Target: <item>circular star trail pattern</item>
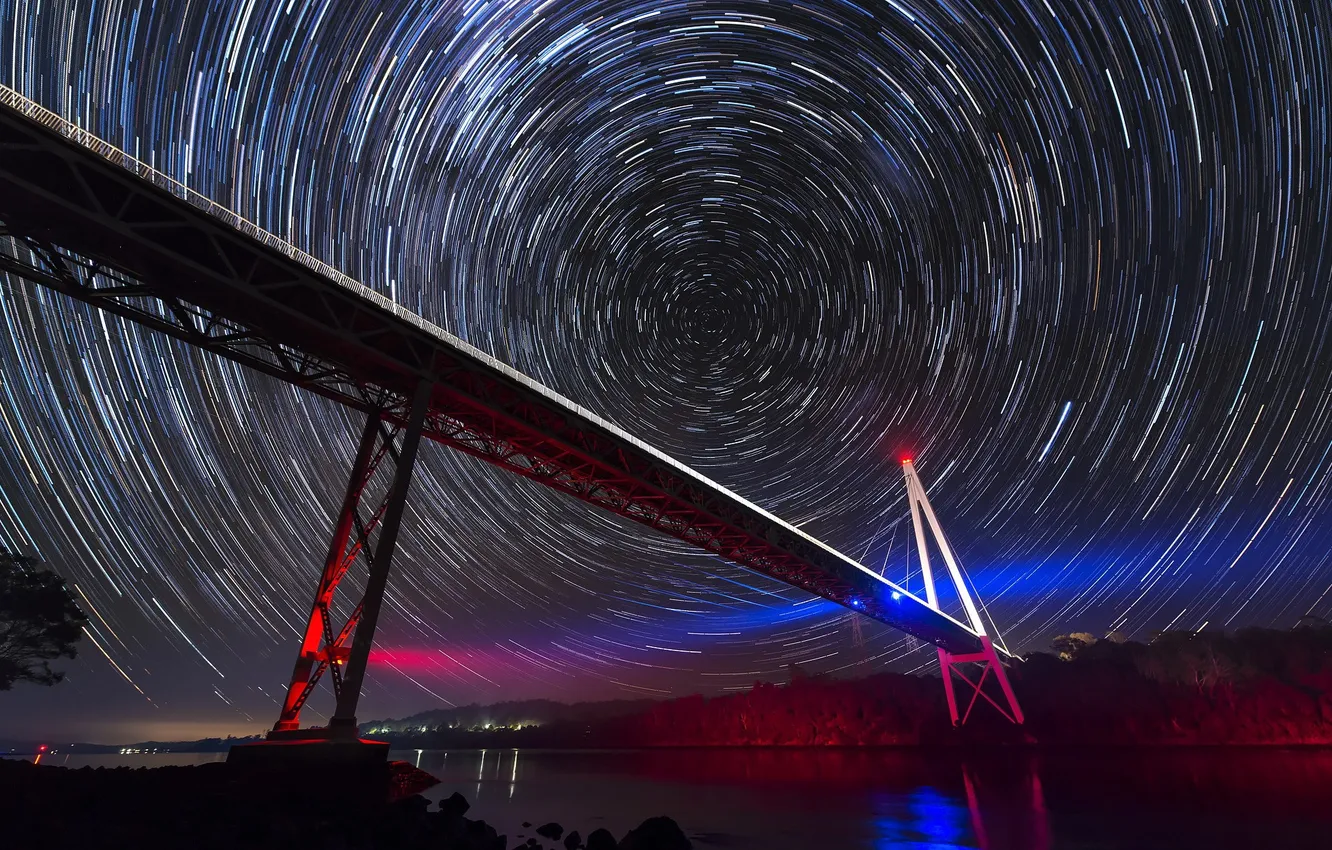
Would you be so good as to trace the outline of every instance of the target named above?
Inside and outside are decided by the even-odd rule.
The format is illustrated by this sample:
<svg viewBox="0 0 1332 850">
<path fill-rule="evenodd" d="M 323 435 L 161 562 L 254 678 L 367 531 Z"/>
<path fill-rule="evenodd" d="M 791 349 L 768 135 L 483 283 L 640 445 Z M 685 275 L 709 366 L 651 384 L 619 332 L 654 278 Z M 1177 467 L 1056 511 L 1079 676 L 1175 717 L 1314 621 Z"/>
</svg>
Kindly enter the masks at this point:
<svg viewBox="0 0 1332 850">
<path fill-rule="evenodd" d="M 899 457 L 912 454 L 991 614 L 1015 650 L 1041 648 L 1055 632 L 1290 625 L 1307 612 L 1328 616 L 1332 359 L 1329 355 L 1329 6 L 1320 3 L 1184 0 L 1073 2 L 379 2 L 9 2 L 0 19 L 0 79 L 892 577 L 913 584 Z M 70 685 L 148 719 L 204 710 L 253 726 L 274 715 L 359 425 L 346 410 L 12 279 L 1 288 L 0 542 L 57 564 L 94 615 Z M 869 625 L 858 648 L 842 610 L 445 450 L 427 447 L 415 485 L 362 716 L 382 716 L 437 704 L 541 695 L 564 699 L 741 688 L 794 662 L 821 670 L 918 669 L 930 660 L 896 632 Z"/>
</svg>

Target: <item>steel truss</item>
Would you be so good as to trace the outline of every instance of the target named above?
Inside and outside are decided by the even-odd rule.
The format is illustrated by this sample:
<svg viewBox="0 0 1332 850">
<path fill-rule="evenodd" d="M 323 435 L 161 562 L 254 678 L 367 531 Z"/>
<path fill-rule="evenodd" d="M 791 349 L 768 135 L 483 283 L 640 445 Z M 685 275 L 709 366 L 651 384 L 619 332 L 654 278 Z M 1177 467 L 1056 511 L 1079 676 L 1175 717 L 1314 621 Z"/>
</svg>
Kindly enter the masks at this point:
<svg viewBox="0 0 1332 850">
<path fill-rule="evenodd" d="M 390 411 L 374 412 L 367 416 L 342 504 L 338 514 L 283 707 L 273 732 L 279 734 L 299 731 L 299 714 L 325 672 L 330 675 L 337 703 L 329 730 L 356 734 L 356 709 L 391 565 L 429 397 L 429 385 L 423 383 L 408 411 L 394 411 L 396 423 L 384 416 Z M 332 608 L 335 593 L 357 562 L 365 562 L 367 577 L 361 599 L 338 630 Z M 372 484 L 378 481 L 383 489 L 379 498 L 371 498 Z M 384 466 L 391 469 L 386 475 L 377 475 Z"/>
<path fill-rule="evenodd" d="M 596 416 L 128 155 L 0 85 L 0 278 L 16 275 L 361 411 L 385 427 L 412 433 L 415 413 L 424 397 L 419 434 L 874 618 L 961 657 L 995 649 L 975 630 Z M 345 666 L 337 663 L 348 639 L 319 609 L 336 555 L 330 553 L 302 645 L 298 672 L 309 655 L 309 670 L 287 699 L 280 725 L 286 730 L 308 696 L 307 685 L 327 672 L 343 694 L 360 690 L 356 657 L 373 595 L 368 592 Z M 392 506 L 381 517 L 373 567 L 389 563 L 383 538 Z M 356 490 L 356 506 L 361 508 L 365 485 Z"/>
<path fill-rule="evenodd" d="M 0 271 L 41 285 L 279 379 L 367 412 L 392 403 L 395 398 L 369 385 L 356 381 L 344 367 L 286 345 L 259 331 L 193 304 L 159 287 L 150 286 L 114 266 L 72 252 L 38 236 L 14 232 L 6 222 L 0 220 Z"/>
<path fill-rule="evenodd" d="M 1021 725 L 1024 721 L 1024 716 L 990 636 L 986 632 L 985 627 L 953 552 L 942 530 L 912 461 L 908 459 L 903 462 L 912 521 L 928 603 L 935 611 L 940 609 L 926 541 L 926 523 L 942 555 L 968 621 L 979 637 L 981 645 L 980 651 L 955 653 L 942 646 L 938 647 L 938 657 L 951 719 L 954 726 L 965 725 L 978 698 L 983 698 L 1010 722 Z M 971 688 L 971 695 L 963 712 L 959 713 L 955 690 L 954 675 Z M 983 690 L 986 680 L 991 674 L 999 684 L 1006 706 L 999 703 Z M 980 665 L 980 677 L 974 681 L 967 674 L 968 665 Z"/>
<path fill-rule="evenodd" d="M 682 470 L 578 420 L 527 389 L 458 359 L 446 361 L 438 356 L 428 377 L 436 382 L 423 430 L 424 436 L 697 546 L 739 564 L 840 603 L 932 643 L 945 644 L 964 652 L 979 648 L 976 639 L 942 618 L 937 622 L 914 620 L 902 600 L 887 598 L 871 579 L 847 572 L 827 550 Z M 275 334 L 225 317 L 106 263 L 84 257 L 38 236 L 17 233 L 0 222 L 0 269 L 155 329 L 186 342 L 370 414 L 375 411 L 400 425 L 410 397 L 395 384 L 378 382 L 337 361 L 285 345 Z"/>
</svg>

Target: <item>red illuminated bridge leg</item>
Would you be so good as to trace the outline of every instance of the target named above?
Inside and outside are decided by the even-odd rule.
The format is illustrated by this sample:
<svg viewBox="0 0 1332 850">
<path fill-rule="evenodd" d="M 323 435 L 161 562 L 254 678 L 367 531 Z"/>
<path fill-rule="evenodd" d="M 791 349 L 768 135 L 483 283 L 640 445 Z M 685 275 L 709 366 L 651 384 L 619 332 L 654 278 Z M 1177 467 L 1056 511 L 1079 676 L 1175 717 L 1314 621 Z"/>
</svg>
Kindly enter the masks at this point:
<svg viewBox="0 0 1332 850">
<path fill-rule="evenodd" d="M 368 415 L 353 465 L 352 472 L 329 547 L 291 679 L 281 714 L 273 729 L 278 732 L 296 730 L 299 726 L 300 710 L 313 687 L 312 674 L 320 657 L 320 646 L 329 625 L 329 613 L 333 595 L 345 570 L 348 543 L 351 537 L 356 512 L 368 478 L 373 473 L 371 458 L 379 436 L 382 421 L 378 413 Z M 327 664 L 327 651 L 323 660 Z"/>
<path fill-rule="evenodd" d="M 982 634 L 980 638 L 982 645 L 981 653 L 954 655 L 941 648 L 938 651 L 940 664 L 950 716 L 954 726 L 964 725 L 979 698 L 983 698 L 1004 717 L 1013 723 L 1020 725 L 1024 723 L 1024 716 L 990 638 Z M 953 676 L 966 683 L 971 691 L 965 710 L 959 713 Z M 985 680 L 992 674 L 999 683 L 1006 705 L 1002 705 L 984 691 Z M 958 665 L 975 664 L 980 665 L 980 677 L 974 682 Z"/>
<path fill-rule="evenodd" d="M 387 418 L 392 411 L 373 412 L 368 416 L 317 588 L 280 717 L 270 733 L 269 738 L 308 737 L 300 731 L 300 712 L 325 672 L 329 672 L 337 702 L 335 712 L 326 734 L 353 737 L 357 734 L 356 708 L 384 594 L 432 387 L 424 381 L 415 393 L 408 411 L 397 411 L 400 424 L 391 426 Z M 362 600 L 335 634 L 331 606 L 337 589 L 357 560 L 364 559 L 369 569 Z M 366 500 L 367 491 L 385 459 L 392 465 L 392 479 L 378 504 Z M 376 507 L 368 516 L 361 509 L 365 503 Z"/>
</svg>

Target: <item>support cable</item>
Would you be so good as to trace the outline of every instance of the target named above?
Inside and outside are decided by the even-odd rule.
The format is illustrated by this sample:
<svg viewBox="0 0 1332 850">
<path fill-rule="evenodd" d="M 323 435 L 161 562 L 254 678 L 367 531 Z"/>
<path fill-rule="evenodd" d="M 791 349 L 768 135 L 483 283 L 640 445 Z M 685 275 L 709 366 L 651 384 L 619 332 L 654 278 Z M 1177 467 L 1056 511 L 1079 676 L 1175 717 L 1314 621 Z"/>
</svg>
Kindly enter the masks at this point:
<svg viewBox="0 0 1332 850">
<path fill-rule="evenodd" d="M 1016 657 L 1007 646 L 1000 631 L 997 626 L 994 619 L 989 613 L 983 597 L 979 592 L 977 587 L 967 572 L 964 566 L 959 561 L 959 568 L 965 580 L 970 586 L 974 596 L 978 600 L 981 610 L 994 634 L 994 639 L 1009 656 Z"/>
</svg>

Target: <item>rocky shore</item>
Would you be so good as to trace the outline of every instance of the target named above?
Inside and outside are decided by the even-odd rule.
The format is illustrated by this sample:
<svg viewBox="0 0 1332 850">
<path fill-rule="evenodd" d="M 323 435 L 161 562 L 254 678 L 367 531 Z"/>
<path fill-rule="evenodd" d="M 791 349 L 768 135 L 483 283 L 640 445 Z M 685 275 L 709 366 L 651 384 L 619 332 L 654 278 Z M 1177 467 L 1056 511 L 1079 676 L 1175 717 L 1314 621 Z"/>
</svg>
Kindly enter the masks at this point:
<svg viewBox="0 0 1332 850">
<path fill-rule="evenodd" d="M 525 824 L 521 835 L 505 836 L 483 821 L 466 818 L 470 803 L 457 792 L 433 807 L 418 793 L 437 781 L 403 762 L 330 775 L 327 771 L 248 769 L 222 763 L 188 767 L 75 769 L 34 765 L 26 761 L 0 759 L 0 846 L 21 850 L 149 850 L 187 848 L 194 850 L 291 850 L 296 847 L 329 850 L 582 850 L 689 850 L 691 844 L 678 825 L 668 817 L 653 817 L 618 839 L 603 828 L 584 834 L 557 823 Z"/>
</svg>

